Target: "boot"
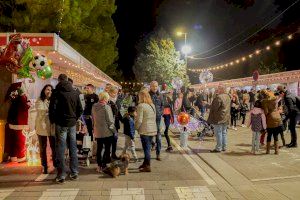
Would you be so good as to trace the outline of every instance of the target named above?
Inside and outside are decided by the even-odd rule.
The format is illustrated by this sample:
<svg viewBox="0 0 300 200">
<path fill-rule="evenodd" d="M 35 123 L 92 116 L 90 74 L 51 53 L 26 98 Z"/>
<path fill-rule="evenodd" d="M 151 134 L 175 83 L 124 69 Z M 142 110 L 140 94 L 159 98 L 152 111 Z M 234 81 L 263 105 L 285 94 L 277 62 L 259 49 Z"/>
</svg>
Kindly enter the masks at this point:
<svg viewBox="0 0 300 200">
<path fill-rule="evenodd" d="M 278 155 L 279 154 L 279 150 L 278 141 L 274 141 L 275 154 Z"/>
<path fill-rule="evenodd" d="M 142 172 L 151 172 L 151 170 L 150 165 L 146 165 L 145 167 L 140 169 L 139 171 Z"/>
<path fill-rule="evenodd" d="M 267 142 L 266 153 L 266 154 L 270 154 L 270 152 L 271 142 Z"/>
<path fill-rule="evenodd" d="M 146 165 L 144 161 L 143 164 L 139 166 L 139 169 L 143 169 Z"/>
</svg>

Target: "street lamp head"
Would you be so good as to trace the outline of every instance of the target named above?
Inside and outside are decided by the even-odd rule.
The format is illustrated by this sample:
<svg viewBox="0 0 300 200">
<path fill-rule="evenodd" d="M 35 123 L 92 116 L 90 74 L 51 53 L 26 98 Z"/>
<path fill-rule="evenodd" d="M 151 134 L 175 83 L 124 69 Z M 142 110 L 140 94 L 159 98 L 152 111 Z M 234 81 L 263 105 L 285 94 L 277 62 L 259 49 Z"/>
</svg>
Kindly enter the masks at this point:
<svg viewBox="0 0 300 200">
<path fill-rule="evenodd" d="M 187 45 L 184 45 L 181 50 L 183 54 L 187 55 L 188 54 L 191 52 L 191 46 Z"/>
<path fill-rule="evenodd" d="M 178 35 L 176 36 L 180 36 L 179 37 L 183 35 L 184 33 L 180 31 L 179 30 L 176 34 Z"/>
</svg>

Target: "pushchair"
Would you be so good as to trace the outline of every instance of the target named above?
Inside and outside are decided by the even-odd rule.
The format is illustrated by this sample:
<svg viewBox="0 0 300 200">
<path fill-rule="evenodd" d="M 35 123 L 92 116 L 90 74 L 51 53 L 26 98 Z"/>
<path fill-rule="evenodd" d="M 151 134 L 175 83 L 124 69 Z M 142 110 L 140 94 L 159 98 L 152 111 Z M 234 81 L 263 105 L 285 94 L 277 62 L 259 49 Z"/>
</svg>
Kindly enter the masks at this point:
<svg viewBox="0 0 300 200">
<path fill-rule="evenodd" d="M 197 135 L 199 138 L 199 140 L 204 140 L 202 139 L 206 136 L 212 137 L 214 135 L 213 126 L 207 123 L 207 121 L 198 113 L 197 112 L 195 116 L 197 120 L 199 120 L 200 124 L 199 122 L 199 127 Z"/>
<path fill-rule="evenodd" d="M 90 165 L 90 161 L 91 153 L 90 155 L 91 150 L 91 146 L 92 146 L 91 142 L 91 138 L 88 134 L 88 131 L 85 123 L 83 118 L 82 117 L 77 121 L 76 128 L 76 135 L 77 151 L 78 159 L 81 164 L 85 166 L 89 166 Z"/>
</svg>

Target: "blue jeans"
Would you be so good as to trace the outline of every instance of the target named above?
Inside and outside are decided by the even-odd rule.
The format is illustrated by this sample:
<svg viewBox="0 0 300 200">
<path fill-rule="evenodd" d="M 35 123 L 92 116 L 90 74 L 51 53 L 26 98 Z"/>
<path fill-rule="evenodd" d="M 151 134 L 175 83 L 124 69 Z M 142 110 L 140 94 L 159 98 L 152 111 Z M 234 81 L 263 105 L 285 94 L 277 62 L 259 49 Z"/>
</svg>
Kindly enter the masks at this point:
<svg viewBox="0 0 300 200">
<path fill-rule="evenodd" d="M 146 165 L 150 165 L 151 153 L 151 144 L 153 137 L 153 136 L 140 135 L 142 145 L 144 153 L 144 164 Z"/>
<path fill-rule="evenodd" d="M 65 152 L 67 145 L 67 137 L 68 139 L 70 162 L 70 168 L 71 174 L 72 176 L 77 175 L 78 175 L 78 159 L 77 155 L 76 136 L 76 126 L 70 127 L 62 127 L 58 125 L 56 125 L 56 146 L 57 166 L 57 178 L 61 179 L 65 179 L 66 177 L 66 173 L 65 164 L 66 166 L 65 159 Z"/>
<path fill-rule="evenodd" d="M 253 132 L 252 135 L 252 152 L 255 152 L 259 150 L 260 144 L 260 135 L 261 135 L 260 131 L 256 132 Z"/>
<path fill-rule="evenodd" d="M 161 118 L 157 119 L 156 120 L 157 129 L 156 142 L 156 155 L 158 156 L 160 155 L 161 147 L 161 143 L 162 137 L 160 132 L 160 128 Z"/>
<path fill-rule="evenodd" d="M 216 136 L 217 144 L 215 148 L 215 149 L 219 151 L 224 150 L 226 150 L 227 142 L 227 125 L 225 124 L 215 124 L 213 125 L 214 129 L 214 132 Z"/>
</svg>

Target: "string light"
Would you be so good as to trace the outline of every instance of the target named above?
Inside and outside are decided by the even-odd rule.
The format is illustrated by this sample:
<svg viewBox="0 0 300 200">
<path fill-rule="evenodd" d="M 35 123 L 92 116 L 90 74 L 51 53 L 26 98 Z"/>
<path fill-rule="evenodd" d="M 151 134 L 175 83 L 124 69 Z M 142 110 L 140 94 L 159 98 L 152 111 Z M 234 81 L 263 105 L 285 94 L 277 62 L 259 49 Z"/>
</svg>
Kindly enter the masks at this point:
<svg viewBox="0 0 300 200">
<path fill-rule="evenodd" d="M 225 64 L 218 65 L 200 69 L 188 69 L 189 71 L 196 72 L 200 72 L 208 70 L 214 70 L 221 69 L 225 68 L 229 66 L 233 66 L 235 63 L 238 64 L 241 62 L 239 61 L 247 61 L 246 56 L 243 56 L 238 59 L 236 59 Z M 266 51 L 270 51 L 272 45 L 268 45 L 263 49 L 258 49 L 254 51 L 256 52 L 247 55 L 250 59 L 254 57 L 252 56 L 257 56 L 261 54 L 262 52 Z M 284 40 L 278 40 L 273 43 L 274 46 L 279 46 Z M 289 40 L 293 39 L 293 34 L 288 34 L 290 35 L 284 37 L 286 38 L 285 40 Z"/>
</svg>

